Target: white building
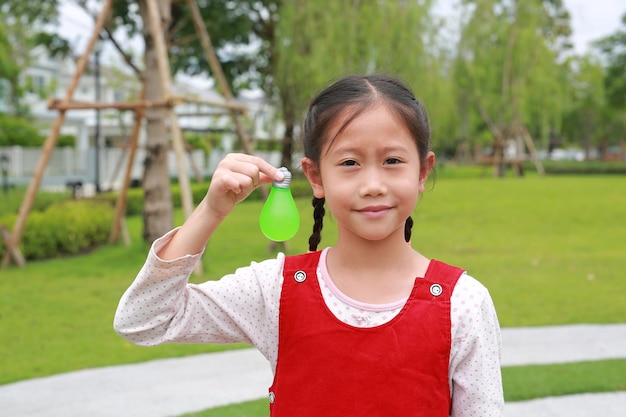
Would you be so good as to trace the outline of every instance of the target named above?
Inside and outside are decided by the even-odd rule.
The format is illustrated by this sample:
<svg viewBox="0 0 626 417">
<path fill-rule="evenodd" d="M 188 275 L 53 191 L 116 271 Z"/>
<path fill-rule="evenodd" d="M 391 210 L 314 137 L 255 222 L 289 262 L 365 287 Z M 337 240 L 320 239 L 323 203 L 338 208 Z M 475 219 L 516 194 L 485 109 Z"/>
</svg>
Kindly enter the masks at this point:
<svg viewBox="0 0 626 417">
<path fill-rule="evenodd" d="M 82 109 L 66 111 L 61 133 L 76 136 L 76 149 L 55 149 L 43 180 L 43 186 L 64 186 L 69 181 L 79 181 L 85 184 L 95 184 L 97 179 L 103 189 L 119 187 L 127 163 L 126 146 L 134 125 L 134 113 L 130 111 Z M 44 48 L 37 48 L 33 53 L 33 62 L 23 73 L 23 77 L 28 77 L 35 90 L 23 98 L 42 133 L 47 136 L 60 111 L 48 109 L 49 98 L 64 99 L 71 81 L 76 71 L 77 58 L 58 59 L 49 57 Z M 230 116 L 224 109 L 218 107 L 186 102 L 175 107 L 182 130 L 199 133 L 219 132 L 219 143 L 210 156 L 198 150 L 192 152 L 193 164 L 189 163 L 189 175 L 195 175 L 194 167 L 199 169 L 202 175 L 209 175 L 225 151 L 232 151 L 237 139 Z M 71 101 L 91 103 L 98 101 L 107 102 L 139 101 L 140 84 L 136 76 L 106 63 L 99 63 L 99 77 L 96 76 L 96 60 L 93 56 L 79 82 Z M 244 123 L 253 140 L 277 139 L 282 137 L 282 123 L 276 119 L 272 106 L 267 105 L 262 95 L 243 95 L 237 101 L 249 108 Z M 10 175 L 12 183 L 28 183 L 32 177 L 42 149 L 14 148 L 0 150 L 11 157 Z M 213 102 L 224 102 L 224 98 L 210 88 L 200 87 L 190 78 L 178 78 L 173 86 L 173 95 Z M 134 161 L 133 179 L 141 179 L 143 170 L 143 149 L 141 145 L 146 142 L 143 130 L 140 136 L 140 147 Z M 171 151 L 169 165 L 171 176 L 177 176 L 176 159 Z M 9 111 L 7 97 L 0 97 L 0 111 Z M 100 149 L 96 147 L 97 131 L 100 136 Z M 95 173 L 99 164 L 99 176 Z M 96 165 L 96 155 L 100 156 Z"/>
</svg>

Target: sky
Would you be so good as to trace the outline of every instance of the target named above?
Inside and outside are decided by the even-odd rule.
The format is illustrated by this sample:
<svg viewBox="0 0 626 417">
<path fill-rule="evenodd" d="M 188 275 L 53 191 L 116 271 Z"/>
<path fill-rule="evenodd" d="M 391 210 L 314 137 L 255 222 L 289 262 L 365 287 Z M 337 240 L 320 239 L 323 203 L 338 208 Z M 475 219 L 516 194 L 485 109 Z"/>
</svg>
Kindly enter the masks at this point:
<svg viewBox="0 0 626 417">
<path fill-rule="evenodd" d="M 621 24 L 620 17 L 626 10 L 626 2 L 622 0 L 563 0 L 566 7 L 570 12 L 573 32 L 572 39 L 577 53 L 582 54 L 589 49 L 589 42 L 615 32 Z M 76 46 L 79 53 L 85 46 L 90 36 L 93 25 L 92 19 L 72 0 L 61 0 L 61 14 L 59 32 L 68 39 Z M 453 9 L 456 0 L 437 0 L 439 4 L 440 13 L 444 14 Z"/>
<path fill-rule="evenodd" d="M 562 0 L 569 11 L 571 16 L 571 23 L 573 30 L 572 38 L 577 52 L 583 53 L 587 50 L 589 42 L 605 36 L 614 32 L 618 29 L 621 24 L 621 17 L 626 11 L 626 2 L 623 0 Z"/>
</svg>

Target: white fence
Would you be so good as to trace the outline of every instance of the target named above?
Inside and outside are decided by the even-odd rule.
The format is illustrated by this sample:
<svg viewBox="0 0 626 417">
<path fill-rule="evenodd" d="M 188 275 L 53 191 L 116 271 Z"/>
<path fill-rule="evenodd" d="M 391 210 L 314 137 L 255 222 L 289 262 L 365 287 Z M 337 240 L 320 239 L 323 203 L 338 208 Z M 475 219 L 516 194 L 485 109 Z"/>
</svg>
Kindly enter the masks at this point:
<svg viewBox="0 0 626 417">
<path fill-rule="evenodd" d="M 94 147 L 83 151 L 68 147 L 54 149 L 46 167 L 41 186 L 45 188 L 53 188 L 66 187 L 69 182 L 75 182 L 79 181 L 87 187 L 93 187 L 96 181 L 96 151 Z M 26 185 L 31 181 L 42 153 L 42 148 L 27 148 L 15 146 L 13 147 L 0 147 L 0 154 L 9 157 L 7 172 L 9 185 Z M 119 148 L 101 148 L 99 158 L 99 181 L 102 189 L 117 189 L 121 186 L 128 161 L 128 156 L 126 150 Z M 224 155 L 223 151 L 216 150 L 207 155 L 203 150 L 195 150 L 190 154 L 186 154 L 186 164 L 188 173 L 191 178 L 195 177 L 197 171 L 204 177 L 211 175 Z M 142 149 L 138 149 L 134 161 L 131 175 L 132 179 L 140 181 L 143 176 L 143 164 L 146 152 Z M 174 152 L 170 151 L 168 157 L 168 167 L 171 178 L 178 177 L 176 158 Z M 280 152 L 267 152 L 258 154 L 276 167 L 280 162 Z"/>
<path fill-rule="evenodd" d="M 96 151 L 94 147 L 83 151 L 68 147 L 54 149 L 47 164 L 42 181 L 42 187 L 64 187 L 68 182 L 79 181 L 87 185 L 96 183 Z M 9 184 L 23 185 L 31 181 L 42 154 L 42 148 L 27 148 L 15 146 L 8 148 L 0 148 L 0 155 L 4 155 L 9 157 L 7 172 Z M 120 148 L 101 148 L 99 154 L 99 182 L 103 189 L 118 188 L 122 183 L 128 160 L 128 152 Z M 195 168 L 199 171 L 201 175 L 208 175 L 206 154 L 201 149 L 186 155 L 186 161 L 190 177 L 195 175 Z M 146 152 L 142 149 L 138 149 L 134 161 L 131 175 L 133 179 L 141 180 L 143 173 L 143 163 Z M 171 177 L 177 176 L 175 155 L 171 150 L 168 157 L 169 169 Z"/>
</svg>

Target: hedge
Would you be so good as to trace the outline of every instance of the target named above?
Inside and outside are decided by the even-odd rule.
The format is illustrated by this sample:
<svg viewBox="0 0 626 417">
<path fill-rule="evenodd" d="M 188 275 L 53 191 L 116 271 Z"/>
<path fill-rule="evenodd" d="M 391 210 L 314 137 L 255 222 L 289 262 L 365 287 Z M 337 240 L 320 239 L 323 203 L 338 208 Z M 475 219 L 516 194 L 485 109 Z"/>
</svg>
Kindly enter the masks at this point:
<svg viewBox="0 0 626 417">
<path fill-rule="evenodd" d="M 113 206 L 107 202 L 86 199 L 84 200 L 70 200 L 52 205 L 43 211 L 34 211 L 29 214 L 20 245 L 21 254 L 28 260 L 39 260 L 77 254 L 102 244 L 108 240 L 110 230 L 113 220 Z M 9 227 L 15 223 L 16 215 L 11 214 L 0 217 L 0 223 Z M 4 254 L 5 249 L 3 242 L 0 242 L 0 257 Z"/>
<path fill-rule="evenodd" d="M 611 174 L 618 175 L 626 175 L 626 161 L 552 161 L 542 161 L 545 172 L 549 175 L 607 175 Z M 535 171 L 535 166 L 530 162 L 523 163 L 524 170 L 530 172 Z"/>
</svg>

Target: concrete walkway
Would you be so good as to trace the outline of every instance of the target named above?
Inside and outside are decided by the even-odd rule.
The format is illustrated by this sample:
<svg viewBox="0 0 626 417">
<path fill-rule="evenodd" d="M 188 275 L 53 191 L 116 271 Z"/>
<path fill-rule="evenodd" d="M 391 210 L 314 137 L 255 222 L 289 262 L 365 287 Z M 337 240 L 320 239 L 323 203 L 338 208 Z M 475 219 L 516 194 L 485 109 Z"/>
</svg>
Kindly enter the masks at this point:
<svg viewBox="0 0 626 417">
<path fill-rule="evenodd" d="M 272 377 L 268 363 L 260 353 L 253 349 L 239 350 L 146 362 L 140 364 L 115 366 L 67 373 L 0 386 L 0 416 L 38 417 L 170 417 L 223 405 L 266 397 Z M 626 358 L 626 324 L 613 325 L 580 325 L 532 328 L 503 328 L 503 366 L 558 363 L 619 358 Z M 626 417 L 626 391 L 614 393 L 590 394 L 550 398 L 505 404 L 505 417 Z"/>
</svg>

